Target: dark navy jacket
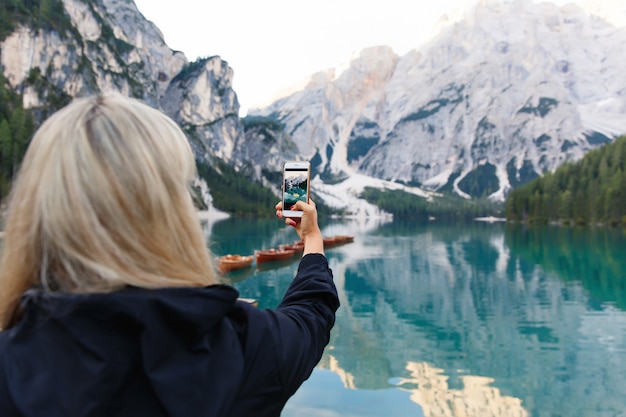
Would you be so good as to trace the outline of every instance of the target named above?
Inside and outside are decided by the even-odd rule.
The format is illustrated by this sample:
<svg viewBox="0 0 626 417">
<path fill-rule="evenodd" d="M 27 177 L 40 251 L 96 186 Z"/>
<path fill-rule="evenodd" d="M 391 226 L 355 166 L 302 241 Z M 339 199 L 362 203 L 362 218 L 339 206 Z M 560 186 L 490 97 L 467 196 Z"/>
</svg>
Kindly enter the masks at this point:
<svg viewBox="0 0 626 417">
<path fill-rule="evenodd" d="M 108 294 L 53 294 L 32 290 L 23 297 L 24 314 L 16 325 L 0 334 L 0 417 L 26 416 L 31 417 L 116 416 L 141 417 L 278 416 L 287 400 L 310 375 L 327 345 L 339 303 L 331 272 L 324 256 L 310 253 L 302 259 L 296 277 L 276 310 L 258 309 L 238 299 L 238 291 L 231 287 L 220 285 L 199 289 L 183 288 L 152 290 L 132 288 Z"/>
</svg>

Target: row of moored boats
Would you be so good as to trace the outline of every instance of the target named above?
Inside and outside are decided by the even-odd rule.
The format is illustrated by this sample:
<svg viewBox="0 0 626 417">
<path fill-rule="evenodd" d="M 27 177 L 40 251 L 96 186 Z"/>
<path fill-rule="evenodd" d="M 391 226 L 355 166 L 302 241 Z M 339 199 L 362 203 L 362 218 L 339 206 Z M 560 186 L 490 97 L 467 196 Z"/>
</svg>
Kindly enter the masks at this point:
<svg viewBox="0 0 626 417">
<path fill-rule="evenodd" d="M 245 268 L 250 267 L 255 261 L 257 265 L 273 262 L 285 261 L 294 257 L 304 251 L 304 245 L 302 241 L 297 241 L 291 244 L 282 244 L 275 248 L 259 250 L 255 250 L 254 255 L 227 254 L 218 258 L 218 269 L 220 273 L 226 273 Z M 355 237 L 348 235 L 335 235 L 335 236 L 323 238 L 325 249 L 336 246 L 353 242 Z"/>
</svg>

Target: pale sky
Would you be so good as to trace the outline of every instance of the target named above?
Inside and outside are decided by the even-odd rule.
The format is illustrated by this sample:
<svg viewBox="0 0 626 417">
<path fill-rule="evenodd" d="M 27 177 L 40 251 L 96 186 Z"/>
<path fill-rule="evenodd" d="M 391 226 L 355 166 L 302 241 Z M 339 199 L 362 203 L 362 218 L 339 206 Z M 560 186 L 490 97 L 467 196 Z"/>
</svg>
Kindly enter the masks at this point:
<svg viewBox="0 0 626 417">
<path fill-rule="evenodd" d="M 282 91 L 301 82 L 317 71 L 345 66 L 356 54 L 368 46 L 388 45 L 400 56 L 421 45 L 434 35 L 445 13 L 454 19 L 478 0 L 348 0 L 135 0 L 137 7 L 146 18 L 154 22 L 164 35 L 165 42 L 170 48 L 182 51 L 191 62 L 199 57 L 218 55 L 234 69 L 233 85 L 244 115 L 248 109 L 268 104 Z M 622 26 L 626 24 L 626 0 L 547 0 L 559 5 L 574 2 L 601 12 L 615 24 Z"/>
</svg>

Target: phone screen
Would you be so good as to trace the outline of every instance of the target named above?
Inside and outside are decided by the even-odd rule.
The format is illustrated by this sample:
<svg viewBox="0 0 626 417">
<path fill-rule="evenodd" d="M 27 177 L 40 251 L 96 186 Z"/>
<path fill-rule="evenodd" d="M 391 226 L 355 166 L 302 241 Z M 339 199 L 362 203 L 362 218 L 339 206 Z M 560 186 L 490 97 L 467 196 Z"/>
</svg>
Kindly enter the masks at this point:
<svg viewBox="0 0 626 417">
<path fill-rule="evenodd" d="M 295 166 L 291 166 L 287 163 L 284 168 L 283 179 L 283 206 L 285 210 L 290 211 L 291 206 L 298 201 L 308 202 L 309 188 L 309 169 L 307 165 Z"/>
</svg>

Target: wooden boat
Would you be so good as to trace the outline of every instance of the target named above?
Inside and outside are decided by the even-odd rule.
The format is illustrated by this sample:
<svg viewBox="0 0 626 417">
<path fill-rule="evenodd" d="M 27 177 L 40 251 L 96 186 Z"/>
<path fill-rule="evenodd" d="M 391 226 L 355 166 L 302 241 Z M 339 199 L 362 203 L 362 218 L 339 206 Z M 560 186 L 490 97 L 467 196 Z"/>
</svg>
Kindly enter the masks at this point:
<svg viewBox="0 0 626 417">
<path fill-rule="evenodd" d="M 294 250 L 295 253 L 300 253 L 304 251 L 304 243 L 301 241 L 297 241 L 292 244 L 288 244 L 280 245 L 279 248 L 290 250 Z"/>
<path fill-rule="evenodd" d="M 270 262 L 283 260 L 287 259 L 291 257 L 295 254 L 295 250 L 282 248 L 277 249 L 271 248 L 273 249 L 259 250 L 255 251 L 255 255 L 257 264 L 266 262 Z"/>
<path fill-rule="evenodd" d="M 336 235 L 334 236 L 328 237 L 324 237 L 323 239 L 324 247 L 327 248 L 339 245 L 350 243 L 354 241 L 354 236 L 348 235 Z"/>
<path fill-rule="evenodd" d="M 348 235 L 336 235 L 335 238 L 336 241 L 343 244 L 344 243 L 350 243 L 354 241 L 354 236 Z"/>
<path fill-rule="evenodd" d="M 251 265 L 254 259 L 252 255 L 245 256 L 228 254 L 229 255 L 222 256 L 218 258 L 218 269 L 221 273 L 225 273 L 245 268 Z"/>
<path fill-rule="evenodd" d="M 282 260 L 257 263 L 255 269 L 258 272 L 264 272 L 284 268 L 289 266 L 296 262 L 297 258 L 293 255 L 292 257 Z"/>
</svg>

